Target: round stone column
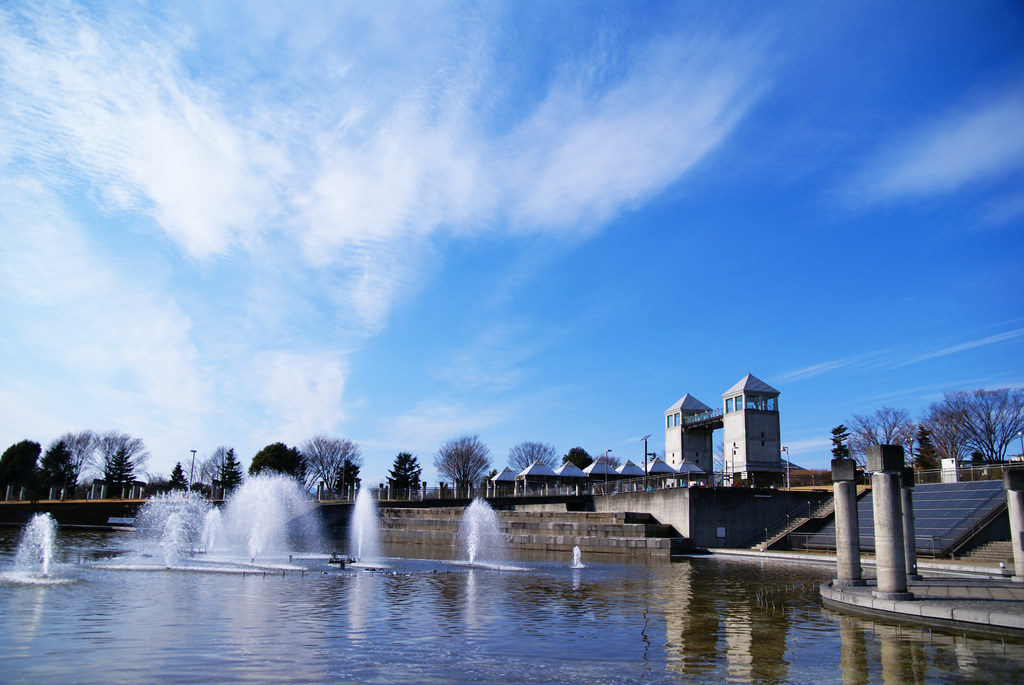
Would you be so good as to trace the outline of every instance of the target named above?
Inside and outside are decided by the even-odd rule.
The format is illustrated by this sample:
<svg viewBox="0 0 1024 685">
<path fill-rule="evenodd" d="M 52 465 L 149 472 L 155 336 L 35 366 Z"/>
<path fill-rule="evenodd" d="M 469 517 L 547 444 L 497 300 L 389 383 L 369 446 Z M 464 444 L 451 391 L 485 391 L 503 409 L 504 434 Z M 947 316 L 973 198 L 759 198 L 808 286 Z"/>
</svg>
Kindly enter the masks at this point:
<svg viewBox="0 0 1024 685">
<path fill-rule="evenodd" d="M 860 544 L 859 522 L 856 497 L 856 462 L 852 459 L 837 458 L 831 461 L 834 493 L 837 563 L 837 575 L 833 583 L 834 587 L 851 586 L 862 586 L 866 584 L 862 577 L 862 566 L 860 560 Z"/>
<path fill-rule="evenodd" d="M 1011 540 L 1014 562 L 1014 572 L 1013 581 L 1024 582 L 1024 469 L 1006 469 L 1004 473 L 1004 483 L 1007 499 L 1007 507 L 1010 525 Z"/>
<path fill-rule="evenodd" d="M 906 467 L 902 471 L 902 489 L 901 494 L 902 502 L 904 546 L 905 554 L 905 567 L 908 580 L 922 580 L 922 576 L 918 572 L 916 560 L 916 542 L 913 503 L 913 488 L 915 484 L 914 468 Z"/>
<path fill-rule="evenodd" d="M 867 447 L 868 470 L 872 471 L 872 490 L 877 582 L 877 588 L 872 594 L 878 598 L 903 600 L 913 599 L 913 595 L 907 591 L 906 562 L 903 532 L 902 491 L 903 446 L 877 445 Z"/>
</svg>

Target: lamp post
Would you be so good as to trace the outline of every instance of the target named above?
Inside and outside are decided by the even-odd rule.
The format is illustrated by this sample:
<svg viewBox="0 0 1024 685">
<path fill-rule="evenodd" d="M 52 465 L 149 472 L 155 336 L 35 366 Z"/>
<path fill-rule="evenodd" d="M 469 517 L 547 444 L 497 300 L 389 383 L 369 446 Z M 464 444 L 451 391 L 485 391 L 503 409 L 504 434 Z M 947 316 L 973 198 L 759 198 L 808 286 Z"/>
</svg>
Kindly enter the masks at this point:
<svg viewBox="0 0 1024 685">
<path fill-rule="evenodd" d="M 193 487 L 194 479 L 194 468 L 195 458 L 197 450 L 191 450 L 192 456 L 190 471 L 189 484 L 189 491 L 192 491 Z"/>
<path fill-rule="evenodd" d="M 787 491 L 791 489 L 790 480 L 790 463 L 788 447 L 783 445 L 782 450 L 786 455 L 786 477 L 787 475 L 786 483 Z"/>
<path fill-rule="evenodd" d="M 604 464 L 605 486 L 605 490 L 604 494 L 607 495 L 608 493 L 608 470 L 609 466 L 608 461 L 608 453 L 612 451 L 611 449 L 606 449 L 604 457 Z"/>
<path fill-rule="evenodd" d="M 1024 461 L 1024 431 L 1018 431 L 1018 437 L 1020 438 L 1021 444 L 1021 460 Z"/>
<path fill-rule="evenodd" d="M 647 434 L 642 438 L 644 442 L 644 474 L 643 489 L 645 493 L 647 491 L 648 481 L 648 462 L 647 441 L 651 434 Z"/>
</svg>

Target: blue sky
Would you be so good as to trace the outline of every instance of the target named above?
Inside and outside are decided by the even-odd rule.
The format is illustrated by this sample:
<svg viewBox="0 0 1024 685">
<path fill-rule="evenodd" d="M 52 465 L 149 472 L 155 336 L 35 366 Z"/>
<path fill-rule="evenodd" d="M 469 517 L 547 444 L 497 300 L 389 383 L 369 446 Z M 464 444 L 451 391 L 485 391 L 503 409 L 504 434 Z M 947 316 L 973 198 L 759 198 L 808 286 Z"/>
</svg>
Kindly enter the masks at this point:
<svg viewBox="0 0 1024 685">
<path fill-rule="evenodd" d="M 749 371 L 779 389 L 783 440 L 796 464 L 825 466 L 831 427 L 886 405 L 919 414 L 947 390 L 1024 386 L 1024 8 L 1019 2 L 800 3 L 442 3 L 127 3 L 13 2 L 0 6 L 0 442 L 49 441 L 69 429 L 122 430 L 143 438 L 154 456 L 148 470 L 167 474 L 178 460 L 233 445 L 244 462 L 270 441 L 294 445 L 319 432 L 348 437 L 362 445 L 367 479 L 382 479 L 399 451 L 415 453 L 433 483 L 433 452 L 449 437 L 478 432 L 500 469 L 512 445 L 529 439 L 639 460 L 645 433 L 663 450 L 662 412 L 688 391 L 709 405 Z"/>
</svg>

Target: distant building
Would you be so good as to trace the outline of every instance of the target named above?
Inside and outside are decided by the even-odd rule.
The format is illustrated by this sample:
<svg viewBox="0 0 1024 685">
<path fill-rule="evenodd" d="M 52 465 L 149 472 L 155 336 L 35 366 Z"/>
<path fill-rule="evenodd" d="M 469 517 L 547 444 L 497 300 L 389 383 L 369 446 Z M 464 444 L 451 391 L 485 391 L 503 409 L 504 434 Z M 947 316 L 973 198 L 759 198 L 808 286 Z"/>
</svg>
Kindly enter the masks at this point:
<svg viewBox="0 0 1024 685">
<path fill-rule="evenodd" d="M 782 484 L 786 467 L 782 459 L 778 399 L 780 392 L 751 374 L 747 375 L 722 395 L 722 406 L 718 409 L 713 409 L 688 393 L 665 411 L 665 461 L 677 469 L 684 461 L 694 464 L 709 474 L 714 472 L 713 459 L 713 432 L 720 427 L 724 429 L 724 465 L 722 476 L 727 482 L 760 486 Z"/>
</svg>

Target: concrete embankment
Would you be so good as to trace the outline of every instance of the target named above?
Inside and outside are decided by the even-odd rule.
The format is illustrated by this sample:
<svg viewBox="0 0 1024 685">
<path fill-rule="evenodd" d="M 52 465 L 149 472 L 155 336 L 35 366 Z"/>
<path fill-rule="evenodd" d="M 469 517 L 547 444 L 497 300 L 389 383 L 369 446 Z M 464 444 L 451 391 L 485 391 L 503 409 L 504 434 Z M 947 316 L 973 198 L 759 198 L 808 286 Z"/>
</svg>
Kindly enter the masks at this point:
<svg viewBox="0 0 1024 685">
<path fill-rule="evenodd" d="M 668 560 L 671 555 L 686 550 L 686 543 L 671 526 L 659 524 L 648 514 L 579 512 L 515 511 L 498 511 L 497 515 L 502 531 L 513 550 L 571 554 L 574 547 L 579 546 L 584 554 L 614 555 L 633 558 L 660 558 Z M 394 509 L 384 507 L 380 510 L 382 525 L 382 541 L 386 543 L 440 546 L 454 548 L 459 544 L 459 527 L 464 510 L 460 508 Z"/>
<path fill-rule="evenodd" d="M 0 502 L 0 525 L 25 525 L 36 513 L 49 513 L 60 526 L 67 527 L 104 528 L 119 527 L 127 520 L 133 519 L 145 500 L 73 500 L 69 501 L 49 500 L 42 500 L 35 502 L 18 501 Z"/>
</svg>

